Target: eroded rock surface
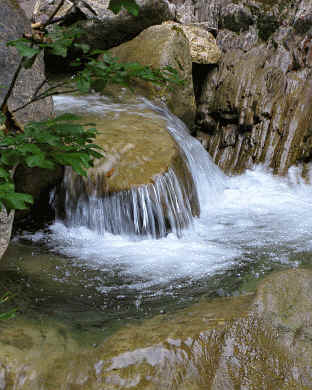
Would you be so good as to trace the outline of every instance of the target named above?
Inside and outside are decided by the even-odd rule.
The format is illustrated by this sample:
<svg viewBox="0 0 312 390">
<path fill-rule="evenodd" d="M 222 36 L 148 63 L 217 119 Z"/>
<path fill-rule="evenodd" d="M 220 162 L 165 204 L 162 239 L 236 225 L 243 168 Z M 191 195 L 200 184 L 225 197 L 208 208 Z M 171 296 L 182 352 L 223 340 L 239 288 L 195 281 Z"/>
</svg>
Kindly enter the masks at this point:
<svg viewBox="0 0 312 390">
<path fill-rule="evenodd" d="M 208 2 L 197 0 L 193 2 L 173 0 L 176 10 L 176 18 L 185 23 L 198 23 L 204 27 L 217 32 L 217 42 L 223 52 L 222 59 L 217 69 L 206 69 L 206 74 L 199 79 L 200 89 L 197 114 L 198 136 L 219 166 L 229 173 L 240 173 L 254 164 L 263 163 L 273 169 L 275 173 L 285 174 L 290 166 L 299 163 L 307 164 L 311 161 L 310 133 L 311 109 L 310 103 L 312 74 L 311 63 L 311 26 L 309 22 L 312 12 L 311 2 L 283 0 L 275 1 L 245 1 L 215 0 Z"/>
</svg>

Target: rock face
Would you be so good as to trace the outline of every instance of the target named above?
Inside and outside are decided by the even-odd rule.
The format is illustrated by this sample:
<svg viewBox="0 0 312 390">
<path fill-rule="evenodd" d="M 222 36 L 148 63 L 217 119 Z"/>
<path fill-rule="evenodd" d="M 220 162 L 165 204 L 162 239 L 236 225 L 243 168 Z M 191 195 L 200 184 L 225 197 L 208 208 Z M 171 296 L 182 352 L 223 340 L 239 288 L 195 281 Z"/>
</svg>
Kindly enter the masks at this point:
<svg viewBox="0 0 312 390">
<path fill-rule="evenodd" d="M 257 163 L 263 163 L 273 169 L 275 173 L 285 174 L 290 166 L 299 163 L 305 164 L 311 162 L 311 133 L 310 124 L 312 112 L 310 103 L 312 74 L 312 52 L 310 23 L 312 4 L 307 1 L 245 1 L 215 0 L 208 2 L 197 0 L 192 2 L 175 0 L 176 18 L 184 23 L 199 23 L 209 29 L 217 31 L 217 42 L 224 54 L 218 68 L 208 69 L 198 82 L 202 85 L 198 100 L 197 123 L 199 131 L 198 136 L 219 166 L 229 173 L 239 173 Z"/>
<path fill-rule="evenodd" d="M 166 103 L 171 111 L 188 125 L 193 125 L 196 111 L 192 74 L 192 64 L 188 39 L 180 26 L 172 23 L 164 24 L 150 27 L 144 31 L 136 38 L 117 47 L 112 49 L 111 53 L 118 58 L 122 62 L 136 62 L 158 68 L 169 65 L 178 70 L 180 77 L 186 81 L 183 86 L 173 86 L 171 91 L 165 86 L 157 86 L 151 83 L 138 82 L 136 86 L 138 94 L 142 94 L 151 100 L 157 103 Z"/>
<path fill-rule="evenodd" d="M 15 48 L 6 46 L 7 42 L 22 37 L 24 33 L 30 33 L 30 23 L 26 18 L 25 14 L 13 0 L 1 0 L 0 5 L 0 19 L 2 23 L 0 29 L 0 65 L 1 69 L 0 80 L 1 87 L 0 92 L 0 105 L 2 104 L 8 92 L 9 88 L 19 64 L 19 56 Z M 44 68 L 43 57 L 39 56 L 32 68 L 27 70 L 23 69 L 20 73 L 15 86 L 7 103 L 8 111 L 11 112 L 25 103 L 26 103 L 37 87 L 44 79 Z M 53 114 L 53 105 L 51 97 L 29 105 L 29 106 L 13 115 L 13 119 L 16 123 L 16 125 L 21 127 L 30 120 L 42 120 Z"/>
<path fill-rule="evenodd" d="M 86 33 L 83 39 L 94 48 L 103 49 L 107 49 L 133 38 L 145 29 L 151 26 L 173 18 L 171 8 L 166 0 L 159 0 L 156 2 L 153 0 L 138 0 L 137 3 L 140 8 L 139 16 L 134 16 L 129 14 L 124 10 L 117 15 L 107 9 L 109 2 L 108 0 L 85 0 L 83 1 L 75 1 L 76 6 L 72 20 L 78 20 L 78 25 L 84 29 Z M 52 13 L 58 3 L 58 1 L 38 0 L 37 5 L 34 10 L 34 16 L 36 20 L 41 20 Z M 62 10 L 60 10 L 59 15 L 63 15 L 75 2 L 66 1 Z"/>
</svg>

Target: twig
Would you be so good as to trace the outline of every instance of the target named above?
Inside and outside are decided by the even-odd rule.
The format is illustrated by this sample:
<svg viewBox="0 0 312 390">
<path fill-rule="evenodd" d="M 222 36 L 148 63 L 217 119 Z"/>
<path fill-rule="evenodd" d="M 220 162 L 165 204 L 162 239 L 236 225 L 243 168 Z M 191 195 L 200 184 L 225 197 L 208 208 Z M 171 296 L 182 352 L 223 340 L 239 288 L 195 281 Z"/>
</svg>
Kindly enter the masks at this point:
<svg viewBox="0 0 312 390">
<path fill-rule="evenodd" d="M 45 78 L 37 87 L 34 92 L 32 96 L 32 98 L 36 97 L 36 96 L 40 90 L 44 85 L 46 82 L 47 84 L 47 78 Z"/>
<path fill-rule="evenodd" d="M 59 4 L 55 9 L 47 20 L 46 22 L 42 23 L 42 27 L 44 28 L 51 23 L 51 22 L 57 13 L 62 7 L 64 4 L 65 0 L 61 0 Z"/>
<path fill-rule="evenodd" d="M 54 92 L 46 93 L 39 95 L 33 98 L 29 101 L 23 105 L 11 112 L 14 113 L 15 113 L 23 109 L 29 105 L 35 102 L 45 98 L 57 95 L 68 93 L 73 93 L 78 91 L 78 89 L 74 89 L 70 90 L 67 90 Z"/>
<path fill-rule="evenodd" d="M 23 58 L 22 58 L 19 63 L 12 80 L 7 93 L 1 105 L 0 110 L 3 111 L 3 107 L 5 107 L 9 98 L 11 95 L 14 88 L 20 72 L 22 68 Z"/>
</svg>

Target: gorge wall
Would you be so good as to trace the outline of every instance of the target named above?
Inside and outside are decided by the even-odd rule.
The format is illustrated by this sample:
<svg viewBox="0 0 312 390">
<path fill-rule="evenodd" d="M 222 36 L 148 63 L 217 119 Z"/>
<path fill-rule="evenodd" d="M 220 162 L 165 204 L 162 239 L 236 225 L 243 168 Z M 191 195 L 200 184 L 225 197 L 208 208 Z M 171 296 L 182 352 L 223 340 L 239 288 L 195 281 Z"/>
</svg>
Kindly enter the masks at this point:
<svg viewBox="0 0 312 390">
<path fill-rule="evenodd" d="M 252 1 L 246 0 L 181 1 L 172 1 L 176 7 L 176 18 L 183 23 L 195 23 L 216 33 L 217 43 L 224 53 L 217 67 L 201 69 L 197 99 L 197 135 L 218 165 L 228 173 L 239 173 L 255 164 L 262 163 L 271 168 L 278 174 L 285 174 L 290 166 L 302 163 L 306 172 L 311 161 L 312 109 L 310 102 L 312 94 L 312 3 L 304 0 Z"/>
</svg>

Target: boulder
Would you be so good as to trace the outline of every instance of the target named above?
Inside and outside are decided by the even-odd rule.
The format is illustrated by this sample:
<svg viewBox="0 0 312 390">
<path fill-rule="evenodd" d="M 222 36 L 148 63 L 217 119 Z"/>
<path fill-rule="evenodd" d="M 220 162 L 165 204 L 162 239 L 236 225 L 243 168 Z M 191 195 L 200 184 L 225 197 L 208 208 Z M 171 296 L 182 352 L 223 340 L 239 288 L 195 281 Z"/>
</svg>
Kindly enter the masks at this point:
<svg viewBox="0 0 312 390">
<path fill-rule="evenodd" d="M 196 25 L 182 25 L 174 24 L 178 27 L 182 28 L 185 34 L 189 41 L 190 50 L 192 62 L 200 64 L 214 64 L 218 63 L 221 57 L 221 51 L 217 45 L 214 36 L 203 28 Z"/>
<path fill-rule="evenodd" d="M 192 126 L 194 122 L 196 108 L 192 76 L 192 61 L 190 51 L 189 41 L 180 25 L 171 23 L 164 23 L 164 24 L 151 27 L 145 30 L 138 36 L 132 40 L 112 49 L 111 54 L 115 56 L 122 62 L 136 62 L 156 68 L 160 68 L 169 65 L 178 70 L 179 76 L 185 81 L 183 85 L 179 86 L 173 85 L 171 89 L 166 86 L 158 86 L 148 82 L 137 82 L 135 86 L 137 94 L 142 94 L 151 100 L 157 103 L 165 103 L 171 111 L 185 122 L 188 126 Z"/>
<path fill-rule="evenodd" d="M 192 222 L 193 216 L 199 216 L 199 203 L 194 182 L 183 153 L 176 142 L 168 131 L 166 117 L 159 114 L 130 94 L 134 104 L 125 103 L 126 99 L 123 95 L 122 102 L 115 112 L 116 107 L 112 102 L 106 105 L 111 112 L 104 112 L 100 115 L 93 116 L 89 113 L 85 113 L 85 120 L 96 124 L 99 133 L 95 141 L 103 150 L 103 158 L 97 159 L 94 163 L 94 167 L 89 169 L 86 177 L 82 177 L 67 169 L 64 180 L 64 188 L 60 192 L 58 197 L 59 211 L 69 226 L 84 225 L 103 234 L 108 231 L 115 234 L 150 235 L 155 238 L 165 236 L 168 232 L 173 231 L 178 235 Z M 73 97 L 79 110 L 79 101 L 83 106 L 84 98 Z"/>
</svg>

